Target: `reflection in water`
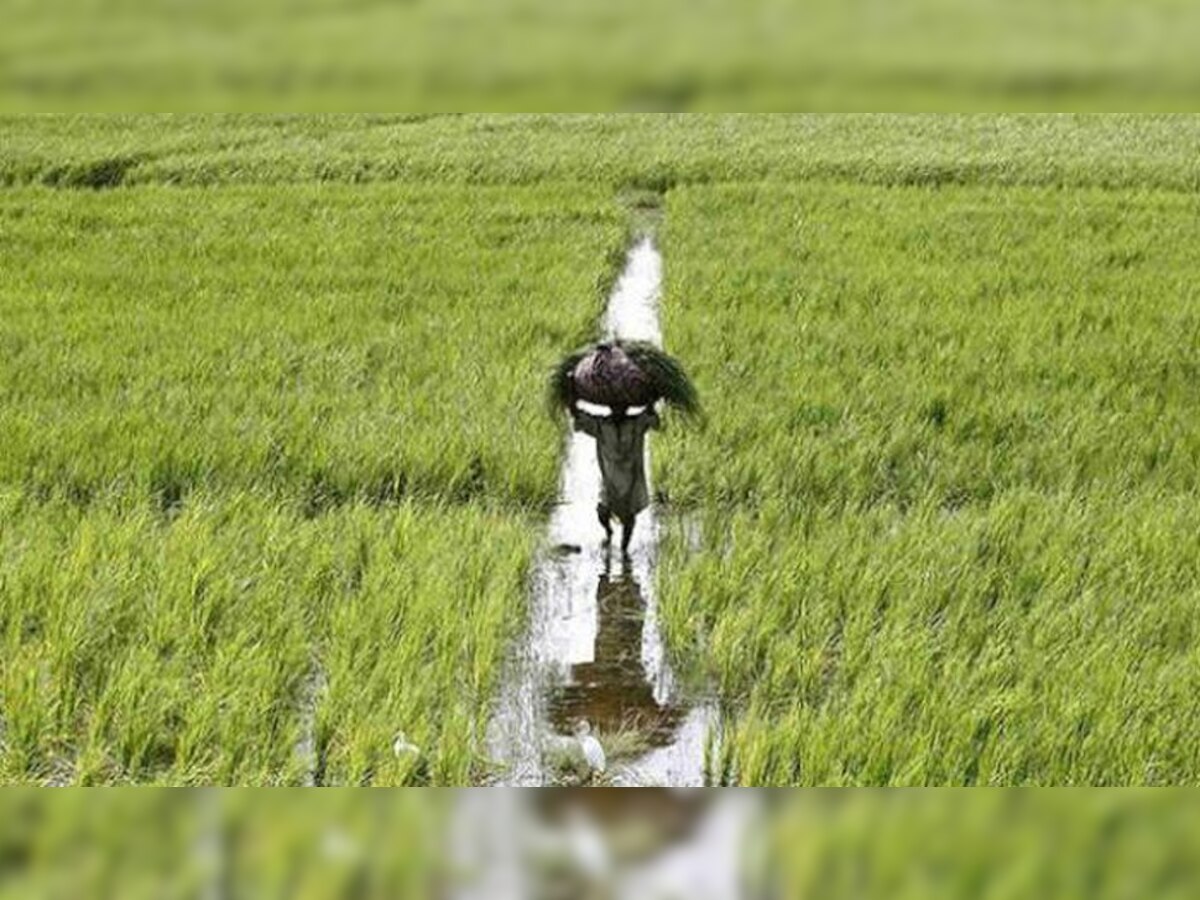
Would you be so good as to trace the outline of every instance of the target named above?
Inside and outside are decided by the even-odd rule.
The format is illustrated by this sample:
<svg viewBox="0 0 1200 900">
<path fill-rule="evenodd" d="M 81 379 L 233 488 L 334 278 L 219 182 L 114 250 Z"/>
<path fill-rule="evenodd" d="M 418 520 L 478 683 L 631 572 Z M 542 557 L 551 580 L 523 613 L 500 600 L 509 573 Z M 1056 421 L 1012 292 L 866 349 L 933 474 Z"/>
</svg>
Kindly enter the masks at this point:
<svg viewBox="0 0 1200 900">
<path fill-rule="evenodd" d="M 632 574 L 614 575 L 606 568 L 596 587 L 597 626 L 590 661 L 571 664 L 566 682 L 553 687 L 548 703 L 552 727 L 561 735 L 570 734 L 577 720 L 584 719 L 601 735 L 634 734 L 638 743 L 651 747 L 665 747 L 671 743 L 686 713 L 682 704 L 657 699 L 652 686 L 653 673 L 647 670 L 642 654 L 646 609 L 640 585 Z"/>
</svg>

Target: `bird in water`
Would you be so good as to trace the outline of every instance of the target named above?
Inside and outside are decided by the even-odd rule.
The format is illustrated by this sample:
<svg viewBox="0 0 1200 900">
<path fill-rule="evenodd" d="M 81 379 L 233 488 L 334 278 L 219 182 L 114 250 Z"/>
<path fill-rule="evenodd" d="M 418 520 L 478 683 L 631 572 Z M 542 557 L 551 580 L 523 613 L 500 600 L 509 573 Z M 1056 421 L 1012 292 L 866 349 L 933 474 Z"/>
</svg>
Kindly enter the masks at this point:
<svg viewBox="0 0 1200 900">
<path fill-rule="evenodd" d="M 574 732 L 583 758 L 588 767 L 591 778 L 606 771 L 606 756 L 601 744 L 591 733 L 590 724 L 584 719 L 580 719 L 575 726 Z"/>
</svg>

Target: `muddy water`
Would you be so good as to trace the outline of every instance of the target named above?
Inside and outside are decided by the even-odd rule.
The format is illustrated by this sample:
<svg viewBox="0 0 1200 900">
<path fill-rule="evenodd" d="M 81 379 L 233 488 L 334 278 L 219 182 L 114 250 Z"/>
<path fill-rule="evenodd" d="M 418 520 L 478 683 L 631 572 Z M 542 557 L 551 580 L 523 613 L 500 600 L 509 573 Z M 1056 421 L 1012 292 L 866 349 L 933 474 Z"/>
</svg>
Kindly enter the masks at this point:
<svg viewBox="0 0 1200 900">
<path fill-rule="evenodd" d="M 517 787 L 564 783 L 562 762 L 578 752 L 571 732 L 578 719 L 586 720 L 608 756 L 609 766 L 602 782 L 618 786 L 699 786 L 704 784 L 705 747 L 716 721 L 713 706 L 690 697 L 677 682 L 665 656 L 654 592 L 654 575 L 660 524 L 652 507 L 639 515 L 628 557 L 602 543 L 603 533 L 595 513 L 600 487 L 594 440 L 574 432 L 567 439 L 558 503 L 550 520 L 547 544 L 533 576 L 529 630 L 511 659 L 489 734 L 489 749 L 499 768 L 498 783 Z M 662 280 L 662 258 L 650 239 L 643 239 L 630 250 L 624 270 L 609 299 L 604 326 L 607 337 L 662 342 L 657 312 Z"/>
</svg>

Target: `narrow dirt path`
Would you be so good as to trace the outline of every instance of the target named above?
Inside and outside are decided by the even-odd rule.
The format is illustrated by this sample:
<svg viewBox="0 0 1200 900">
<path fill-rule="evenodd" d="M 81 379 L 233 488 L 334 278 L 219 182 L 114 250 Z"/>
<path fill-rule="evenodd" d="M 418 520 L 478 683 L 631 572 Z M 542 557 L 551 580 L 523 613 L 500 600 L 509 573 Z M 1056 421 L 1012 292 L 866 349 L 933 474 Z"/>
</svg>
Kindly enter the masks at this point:
<svg viewBox="0 0 1200 900">
<path fill-rule="evenodd" d="M 576 721 L 586 720 L 607 754 L 610 764 L 602 782 L 614 786 L 703 786 L 705 746 L 716 719 L 713 705 L 693 702 L 678 685 L 666 657 L 659 628 L 654 578 L 660 524 L 653 507 L 640 514 L 629 556 L 604 546 L 595 510 L 600 486 L 594 439 L 574 432 L 567 440 L 559 500 L 550 522 L 547 546 L 538 559 L 533 577 L 529 627 L 511 659 L 488 736 L 491 755 L 501 768 L 500 785 L 535 786 L 570 783 L 563 775 L 578 747 L 571 735 Z M 645 340 L 661 345 L 658 311 L 662 280 L 662 258 L 650 237 L 642 237 L 629 251 L 623 271 L 610 296 L 604 321 L 606 337 Z"/>
</svg>

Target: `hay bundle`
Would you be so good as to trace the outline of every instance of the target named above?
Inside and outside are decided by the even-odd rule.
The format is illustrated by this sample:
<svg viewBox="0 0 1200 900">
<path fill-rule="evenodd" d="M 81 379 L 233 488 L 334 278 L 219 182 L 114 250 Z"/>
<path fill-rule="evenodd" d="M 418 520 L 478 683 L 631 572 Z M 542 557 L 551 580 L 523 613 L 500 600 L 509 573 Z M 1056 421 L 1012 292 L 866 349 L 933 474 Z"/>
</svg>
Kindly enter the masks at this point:
<svg viewBox="0 0 1200 900">
<path fill-rule="evenodd" d="M 612 341 L 598 344 L 571 354 L 564 358 L 553 372 L 550 384 L 550 401 L 553 409 L 570 406 L 578 399 L 615 408 L 624 408 L 649 405 L 660 399 L 687 415 L 699 415 L 700 407 L 696 390 L 679 362 L 650 343 L 637 341 Z"/>
<path fill-rule="evenodd" d="M 616 407 L 645 406 L 655 401 L 656 395 L 650 380 L 621 345 L 614 343 L 602 343 L 578 361 L 572 373 L 572 382 L 579 397 L 593 403 Z"/>
</svg>

